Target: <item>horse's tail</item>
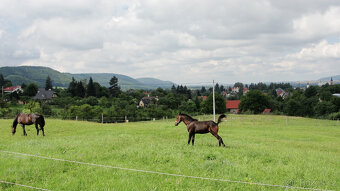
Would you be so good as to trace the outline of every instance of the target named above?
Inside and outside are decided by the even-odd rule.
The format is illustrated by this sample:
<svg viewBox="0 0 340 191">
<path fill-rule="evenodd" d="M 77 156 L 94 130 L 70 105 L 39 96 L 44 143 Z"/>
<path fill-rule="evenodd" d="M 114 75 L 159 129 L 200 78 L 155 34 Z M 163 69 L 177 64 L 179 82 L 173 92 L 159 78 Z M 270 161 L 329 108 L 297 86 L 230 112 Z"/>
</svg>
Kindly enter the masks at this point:
<svg viewBox="0 0 340 191">
<path fill-rule="evenodd" d="M 223 121 L 221 120 L 227 116 L 224 114 L 223 114 L 219 116 L 217 124 L 219 124 L 221 122 Z"/>
<path fill-rule="evenodd" d="M 43 115 L 39 115 L 41 116 L 39 117 L 41 122 L 40 123 L 41 127 L 44 127 L 45 125 L 45 121 Z"/>
</svg>

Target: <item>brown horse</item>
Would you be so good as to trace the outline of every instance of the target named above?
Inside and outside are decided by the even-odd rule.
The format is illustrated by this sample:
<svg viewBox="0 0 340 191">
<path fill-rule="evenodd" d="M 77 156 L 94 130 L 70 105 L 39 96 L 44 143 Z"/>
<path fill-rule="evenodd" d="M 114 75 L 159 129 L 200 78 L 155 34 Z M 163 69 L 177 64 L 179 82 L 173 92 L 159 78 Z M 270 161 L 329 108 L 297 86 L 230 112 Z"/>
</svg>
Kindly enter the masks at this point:
<svg viewBox="0 0 340 191">
<path fill-rule="evenodd" d="M 210 133 L 217 138 L 219 142 L 219 146 L 221 146 L 221 143 L 225 148 L 225 144 L 224 144 L 222 139 L 218 134 L 218 128 L 219 130 L 218 124 L 223 120 L 221 119 L 227 116 L 223 114 L 219 116 L 218 121 L 216 124 L 214 121 L 199 121 L 186 114 L 181 114 L 180 112 L 177 116 L 175 123 L 175 127 L 176 126 L 182 121 L 184 122 L 187 127 L 189 134 L 188 144 L 190 144 L 191 139 L 192 141 L 192 145 L 194 145 L 195 134 L 197 133 L 200 134 Z"/>
<path fill-rule="evenodd" d="M 39 130 L 38 126 L 39 124 L 41 131 L 42 129 L 43 136 L 45 136 L 44 131 L 45 121 L 43 116 L 38 114 L 27 114 L 21 113 L 17 115 L 13 122 L 12 129 L 12 134 L 13 136 L 16 132 L 17 123 L 18 124 L 20 124 L 22 126 L 23 130 L 23 135 L 26 136 L 27 136 L 27 134 L 25 130 L 25 125 L 30 125 L 35 124 L 35 126 L 37 131 L 37 135 L 39 135 Z"/>
</svg>

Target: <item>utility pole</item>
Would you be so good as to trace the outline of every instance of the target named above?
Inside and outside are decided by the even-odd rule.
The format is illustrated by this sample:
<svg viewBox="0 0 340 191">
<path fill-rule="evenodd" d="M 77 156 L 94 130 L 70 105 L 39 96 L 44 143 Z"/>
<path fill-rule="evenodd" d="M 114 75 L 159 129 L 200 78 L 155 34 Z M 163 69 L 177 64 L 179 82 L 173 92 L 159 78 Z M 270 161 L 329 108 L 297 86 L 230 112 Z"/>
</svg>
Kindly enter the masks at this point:
<svg viewBox="0 0 340 191">
<path fill-rule="evenodd" d="M 215 90 L 214 79 L 213 82 L 213 118 L 214 122 L 216 122 L 215 109 Z"/>
</svg>

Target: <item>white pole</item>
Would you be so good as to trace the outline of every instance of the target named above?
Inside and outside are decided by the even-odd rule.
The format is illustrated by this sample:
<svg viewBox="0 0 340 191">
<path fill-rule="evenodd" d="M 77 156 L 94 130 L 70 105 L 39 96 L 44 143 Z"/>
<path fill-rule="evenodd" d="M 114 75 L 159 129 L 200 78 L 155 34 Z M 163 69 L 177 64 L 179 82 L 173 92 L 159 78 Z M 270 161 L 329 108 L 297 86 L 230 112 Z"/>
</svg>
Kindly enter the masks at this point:
<svg viewBox="0 0 340 191">
<path fill-rule="evenodd" d="M 214 88 L 215 84 L 214 86 L 214 79 L 213 82 L 213 120 L 216 121 L 215 110 L 215 86 Z"/>
</svg>

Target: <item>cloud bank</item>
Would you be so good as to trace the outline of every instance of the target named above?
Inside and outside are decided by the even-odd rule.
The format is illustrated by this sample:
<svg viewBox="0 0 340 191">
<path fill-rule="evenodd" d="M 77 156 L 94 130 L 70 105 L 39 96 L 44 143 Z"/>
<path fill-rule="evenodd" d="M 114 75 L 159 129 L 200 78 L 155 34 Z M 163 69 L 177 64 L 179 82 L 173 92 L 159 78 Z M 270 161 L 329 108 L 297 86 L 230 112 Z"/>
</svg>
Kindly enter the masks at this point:
<svg viewBox="0 0 340 191">
<path fill-rule="evenodd" d="M 79 73 L 105 72 L 125 74 L 134 77 L 154 77 L 179 83 L 197 83 L 215 80 L 221 83 L 273 81 L 284 81 L 314 79 L 340 74 L 340 2 L 323 0 L 311 1 L 271 1 L 267 0 L 253 1 L 249 0 L 235 1 L 177 1 L 173 0 L 155 1 L 121 1 L 103 0 L 97 1 L 85 0 L 65 1 L 25 0 L 2 0 L 0 4 L 0 66 L 34 65 L 51 67 L 63 72 Z"/>
</svg>

